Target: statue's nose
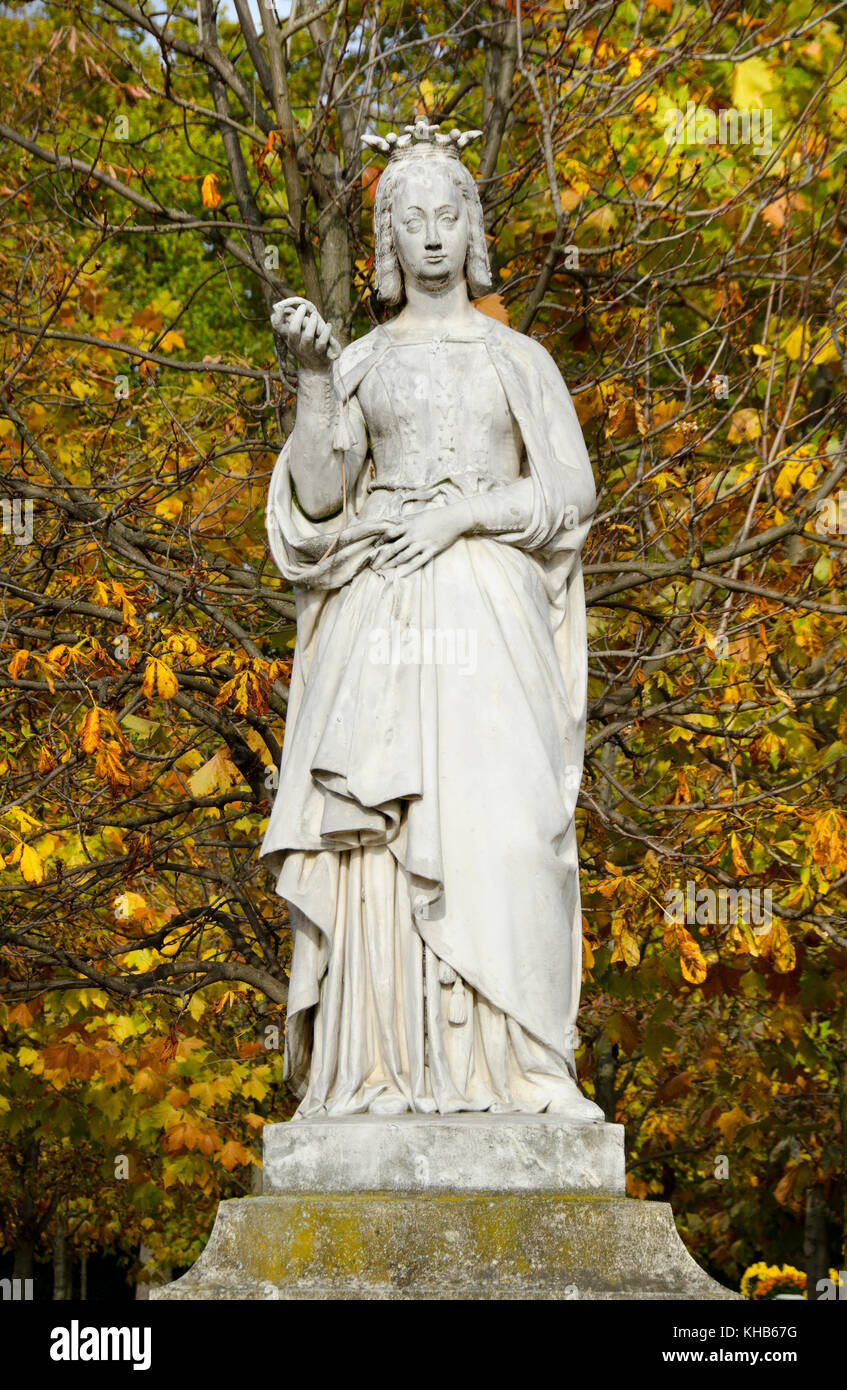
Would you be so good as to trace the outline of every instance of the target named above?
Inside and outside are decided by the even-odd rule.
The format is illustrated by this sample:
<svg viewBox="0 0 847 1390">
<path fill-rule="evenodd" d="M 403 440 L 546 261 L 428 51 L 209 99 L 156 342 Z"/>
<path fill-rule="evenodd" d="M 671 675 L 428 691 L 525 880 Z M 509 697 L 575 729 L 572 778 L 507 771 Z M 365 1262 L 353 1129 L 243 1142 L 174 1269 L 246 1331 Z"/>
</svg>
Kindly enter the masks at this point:
<svg viewBox="0 0 847 1390">
<path fill-rule="evenodd" d="M 433 219 L 427 222 L 425 250 L 436 250 L 441 249 L 441 239 L 437 219 Z"/>
</svg>

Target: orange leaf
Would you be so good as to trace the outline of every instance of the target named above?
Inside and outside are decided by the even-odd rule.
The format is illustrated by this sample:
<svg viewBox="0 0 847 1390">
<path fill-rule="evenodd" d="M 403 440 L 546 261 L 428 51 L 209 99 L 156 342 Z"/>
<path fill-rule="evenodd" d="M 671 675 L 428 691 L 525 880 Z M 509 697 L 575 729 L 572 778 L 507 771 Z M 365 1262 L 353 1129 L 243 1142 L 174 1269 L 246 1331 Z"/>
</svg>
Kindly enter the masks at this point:
<svg viewBox="0 0 847 1390">
<path fill-rule="evenodd" d="M 40 749 L 38 761 L 38 769 L 39 773 L 44 774 L 49 773 L 55 766 L 55 760 L 51 751 L 45 743 Z"/>
<path fill-rule="evenodd" d="M 509 314 L 502 295 L 498 293 L 492 293 L 472 301 L 473 307 L 483 314 L 510 326 Z"/>
<path fill-rule="evenodd" d="M 678 931 L 678 940 L 680 955 L 680 966 L 683 977 L 690 983 L 697 985 L 701 984 L 707 977 L 707 965 L 697 942 L 682 927 Z"/>
<path fill-rule="evenodd" d="M 219 1162 L 230 1172 L 236 1165 L 249 1163 L 252 1159 L 251 1151 L 234 1140 L 229 1140 L 220 1150 L 217 1156 Z"/>
<path fill-rule="evenodd" d="M 82 752 L 87 755 L 91 754 L 98 748 L 100 741 L 101 710 L 95 705 L 86 714 L 80 730 L 80 747 Z"/>
<path fill-rule="evenodd" d="M 217 179 L 217 175 L 213 173 L 209 173 L 204 178 L 202 182 L 201 192 L 202 202 L 205 207 L 212 209 L 216 209 L 222 201 L 222 196 L 218 188 Z"/>
</svg>

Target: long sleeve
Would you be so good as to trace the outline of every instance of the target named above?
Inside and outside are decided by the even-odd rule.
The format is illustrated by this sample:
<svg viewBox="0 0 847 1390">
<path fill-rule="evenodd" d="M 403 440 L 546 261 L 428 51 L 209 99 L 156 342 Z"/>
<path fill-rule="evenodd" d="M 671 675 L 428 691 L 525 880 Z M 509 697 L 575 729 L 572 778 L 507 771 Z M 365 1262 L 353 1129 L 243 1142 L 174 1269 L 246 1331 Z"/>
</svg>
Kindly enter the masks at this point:
<svg viewBox="0 0 847 1390">
<path fill-rule="evenodd" d="M 468 534 L 495 534 L 520 530 L 526 527 L 532 519 L 534 499 L 532 478 L 526 477 L 509 484 L 492 488 L 464 499 L 472 520 Z"/>
</svg>

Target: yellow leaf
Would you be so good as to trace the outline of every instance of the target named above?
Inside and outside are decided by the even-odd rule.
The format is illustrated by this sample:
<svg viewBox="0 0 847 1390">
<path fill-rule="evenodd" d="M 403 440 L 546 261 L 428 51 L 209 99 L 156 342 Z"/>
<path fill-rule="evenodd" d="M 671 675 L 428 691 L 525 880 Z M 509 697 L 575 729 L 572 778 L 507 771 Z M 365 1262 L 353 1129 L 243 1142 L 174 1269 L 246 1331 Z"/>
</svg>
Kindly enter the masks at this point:
<svg viewBox="0 0 847 1390">
<path fill-rule="evenodd" d="M 815 862 L 826 868 L 831 866 L 838 876 L 847 870 L 847 816 L 834 810 L 828 810 L 814 819 L 809 839 Z"/>
<path fill-rule="evenodd" d="M 763 108 L 765 95 L 772 90 L 774 83 L 773 74 L 763 58 L 753 57 L 737 65 L 734 70 L 732 81 L 732 94 L 734 106 L 741 110 L 749 110 L 756 107 Z"/>
<path fill-rule="evenodd" d="M 131 1018 L 124 1016 L 119 1016 L 112 1025 L 110 1031 L 113 1038 L 119 1043 L 122 1043 L 135 1034 L 135 1028 Z"/>
<path fill-rule="evenodd" d="M 419 84 L 420 99 L 417 105 L 417 111 L 419 115 L 424 116 L 428 114 L 432 110 L 435 98 L 434 86 L 431 80 L 426 76 Z"/>
<path fill-rule="evenodd" d="M 815 365 L 823 364 L 838 360 L 839 356 L 836 346 L 829 334 L 824 337 L 818 347 L 810 357 L 812 337 L 807 325 L 804 332 L 804 325 L 799 324 L 787 335 L 783 342 L 783 349 L 787 357 L 794 361 L 798 360 L 802 354 L 806 358 L 810 358 L 811 363 Z"/>
<path fill-rule="evenodd" d="M 114 898 L 114 914 L 117 921 L 136 921 L 143 920 L 148 914 L 148 909 L 145 899 L 139 894 L 128 891 Z"/>
<path fill-rule="evenodd" d="M 733 443 L 739 442 L 743 439 L 753 441 L 759 438 L 762 433 L 760 418 L 758 411 L 752 408 L 746 408 L 733 412 L 731 419 L 731 425 L 728 435 L 728 442 Z"/>
<path fill-rule="evenodd" d="M 21 872 L 25 880 L 30 883 L 41 884 L 44 878 L 44 868 L 42 859 L 36 850 L 31 845 L 23 845 L 20 862 Z"/>
<path fill-rule="evenodd" d="M 691 935 L 683 929 L 679 929 L 678 940 L 680 955 L 680 966 L 683 977 L 690 983 L 697 985 L 701 984 L 705 979 L 707 974 L 707 968 L 705 960 L 699 947 Z"/>
<path fill-rule="evenodd" d="M 100 834 L 105 847 L 113 854 L 117 855 L 123 852 L 125 848 L 125 831 L 119 827 L 105 826 Z"/>
<path fill-rule="evenodd" d="M 230 787 L 241 783 L 243 777 L 229 756 L 228 748 L 221 749 L 189 778 L 188 783 L 192 795 L 199 798 L 207 797 L 218 791 L 227 791 Z"/>
<path fill-rule="evenodd" d="M 744 855 L 737 833 L 733 832 L 730 838 L 733 864 L 736 870 L 739 875 L 748 875 L 750 871 L 749 867 Z"/>
<path fill-rule="evenodd" d="M 209 173 L 203 178 L 201 189 L 201 196 L 203 205 L 208 208 L 212 209 L 216 209 L 222 201 L 222 196 L 218 188 L 217 179 L 217 175 L 213 173 Z"/>
<path fill-rule="evenodd" d="M 156 515 L 163 517 L 171 521 L 178 521 L 182 513 L 184 505 L 182 500 L 178 498 L 173 497 L 164 499 L 157 504 L 155 508 Z"/>
<path fill-rule="evenodd" d="M 640 947 L 636 937 L 628 926 L 623 926 L 616 937 L 612 957 L 612 962 L 622 962 L 631 967 L 638 966 L 640 959 Z"/>
<path fill-rule="evenodd" d="M 774 924 L 768 938 L 771 958 L 777 973 L 790 973 L 796 966 L 796 955 L 794 946 L 784 922 L 779 921 Z"/>
<path fill-rule="evenodd" d="M 817 467 L 811 460 L 812 449 L 807 446 L 801 446 L 794 455 L 788 457 L 781 468 L 774 484 L 774 490 L 777 497 L 784 499 L 790 497 L 797 485 L 807 490 L 814 487 L 817 476 Z"/>
<path fill-rule="evenodd" d="M 717 1121 L 717 1126 L 726 1142 L 732 1143 L 736 1133 L 740 1126 L 747 1122 L 747 1116 L 739 1107 L 735 1106 L 729 1111 L 720 1116 Z"/>
<path fill-rule="evenodd" d="M 243 670 L 222 686 L 215 701 L 216 708 L 232 702 L 239 714 L 246 715 L 250 709 L 259 714 L 267 713 L 268 703 L 257 676 L 252 671 Z"/>
<path fill-rule="evenodd" d="M 96 771 L 98 777 L 105 779 L 114 792 L 127 788 L 131 785 L 131 779 L 121 762 L 120 753 L 120 746 L 115 739 L 109 739 L 107 743 L 102 744 L 97 750 Z"/>
<path fill-rule="evenodd" d="M 164 335 L 159 344 L 160 351 L 169 352 L 176 347 L 185 349 L 185 343 L 182 335 L 179 331 L 171 330 Z"/>
<path fill-rule="evenodd" d="M 170 666 L 155 657 L 149 657 L 146 662 L 145 675 L 142 687 L 143 692 L 150 700 L 156 695 L 165 700 L 173 698 L 179 688 L 179 682 Z"/>
</svg>

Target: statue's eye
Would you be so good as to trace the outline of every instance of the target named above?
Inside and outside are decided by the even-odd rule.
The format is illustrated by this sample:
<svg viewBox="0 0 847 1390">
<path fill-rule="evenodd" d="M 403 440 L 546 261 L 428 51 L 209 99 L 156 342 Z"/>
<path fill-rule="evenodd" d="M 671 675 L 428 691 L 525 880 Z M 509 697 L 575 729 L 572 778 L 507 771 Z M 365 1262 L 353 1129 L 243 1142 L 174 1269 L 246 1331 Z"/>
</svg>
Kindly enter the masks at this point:
<svg viewBox="0 0 847 1390">
<path fill-rule="evenodd" d="M 456 215 L 450 212 L 445 212 L 441 214 L 440 219 L 441 221 L 445 221 L 452 224 L 457 221 Z"/>
<path fill-rule="evenodd" d="M 420 231 L 422 224 L 420 217 L 412 217 L 405 220 L 405 226 L 408 231 L 413 232 Z"/>
</svg>

